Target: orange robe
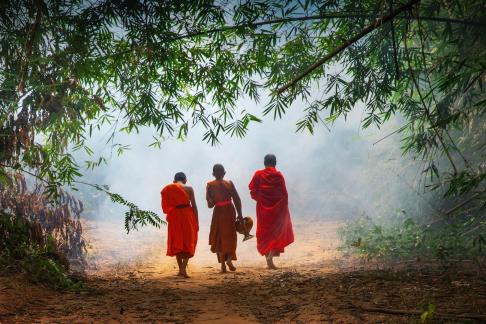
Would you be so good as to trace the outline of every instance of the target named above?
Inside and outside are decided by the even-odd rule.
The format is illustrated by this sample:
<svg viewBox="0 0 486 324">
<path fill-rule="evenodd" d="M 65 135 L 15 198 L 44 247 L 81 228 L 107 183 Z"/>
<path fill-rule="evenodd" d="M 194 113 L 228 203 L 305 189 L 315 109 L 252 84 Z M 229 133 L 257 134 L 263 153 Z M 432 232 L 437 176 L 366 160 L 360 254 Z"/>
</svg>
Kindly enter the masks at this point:
<svg viewBox="0 0 486 324">
<path fill-rule="evenodd" d="M 236 219 L 236 213 L 235 208 L 232 202 L 231 191 L 233 190 L 233 186 L 231 182 L 223 180 L 216 180 L 208 182 L 206 191 L 207 195 L 207 199 L 215 203 L 211 224 L 209 238 L 209 244 L 213 253 L 218 253 L 218 262 L 223 262 L 226 260 L 221 260 L 219 253 L 225 254 L 233 260 L 237 259 L 236 254 L 237 242 L 236 227 L 235 223 Z"/>
<path fill-rule="evenodd" d="M 283 249 L 294 241 L 294 237 L 288 204 L 288 195 L 283 175 L 273 167 L 268 167 L 264 169 L 256 171 L 249 185 L 251 197 L 257 202 L 256 206 L 257 222 L 256 236 L 257 240 L 257 248 L 261 255 L 265 255 L 271 251 L 277 256 L 285 251 Z"/>
<path fill-rule="evenodd" d="M 166 218 L 168 225 L 167 256 L 173 256 L 182 253 L 187 257 L 191 257 L 194 256 L 197 240 L 197 225 L 195 215 L 191 205 L 189 196 L 185 189 L 180 184 L 174 183 L 166 186 L 161 190 L 162 206 L 163 212 L 167 215 Z"/>
</svg>

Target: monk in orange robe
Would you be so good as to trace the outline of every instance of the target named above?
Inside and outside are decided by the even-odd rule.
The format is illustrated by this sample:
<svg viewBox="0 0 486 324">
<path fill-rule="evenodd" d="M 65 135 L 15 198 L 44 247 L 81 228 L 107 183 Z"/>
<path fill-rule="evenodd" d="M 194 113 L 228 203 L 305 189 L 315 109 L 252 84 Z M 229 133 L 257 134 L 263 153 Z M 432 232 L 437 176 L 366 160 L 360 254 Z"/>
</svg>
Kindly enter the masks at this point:
<svg viewBox="0 0 486 324">
<path fill-rule="evenodd" d="M 264 159 L 265 169 L 256 171 L 249 185 L 251 197 L 257 202 L 256 206 L 257 222 L 256 236 L 257 240 L 257 248 L 260 254 L 266 257 L 267 264 L 269 269 L 276 269 L 272 259 L 284 252 L 284 248 L 294 241 L 294 237 L 288 204 L 288 195 L 283 175 L 276 169 L 276 157 L 272 154 L 267 154 Z"/>
<path fill-rule="evenodd" d="M 225 173 L 224 167 L 220 164 L 216 164 L 213 168 L 213 175 L 216 179 L 207 184 L 206 196 L 208 207 L 212 208 L 214 207 L 209 236 L 209 243 L 212 252 L 217 254 L 218 262 L 221 263 L 221 272 L 226 273 L 226 264 L 231 271 L 236 271 L 232 261 L 237 259 L 236 254 L 237 242 L 236 227 L 235 223 L 237 214 L 240 221 L 242 218 L 241 200 L 233 183 L 230 181 L 223 180 Z"/>
<path fill-rule="evenodd" d="M 192 187 L 186 185 L 187 179 L 185 173 L 177 172 L 174 178 L 174 182 L 164 187 L 161 192 L 162 204 L 163 212 L 167 215 L 166 218 L 168 225 L 167 256 L 176 256 L 179 269 L 178 275 L 187 278 L 189 277 L 186 270 L 189 259 L 194 256 L 198 235 L 199 226 L 198 217 L 198 211 Z"/>
</svg>

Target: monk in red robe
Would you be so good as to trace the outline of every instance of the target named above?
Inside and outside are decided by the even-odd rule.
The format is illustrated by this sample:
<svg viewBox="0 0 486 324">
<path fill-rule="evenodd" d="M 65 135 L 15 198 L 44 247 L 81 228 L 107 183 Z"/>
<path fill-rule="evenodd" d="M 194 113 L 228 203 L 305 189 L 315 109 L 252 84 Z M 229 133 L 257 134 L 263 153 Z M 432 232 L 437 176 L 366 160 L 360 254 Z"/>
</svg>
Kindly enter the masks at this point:
<svg viewBox="0 0 486 324">
<path fill-rule="evenodd" d="M 187 179 L 185 173 L 177 172 L 174 178 L 174 182 L 164 187 L 161 192 L 162 204 L 163 211 L 166 215 L 168 226 L 167 256 L 176 256 L 179 269 L 178 275 L 187 278 L 189 277 L 186 270 L 189 259 L 194 256 L 198 235 L 199 226 L 198 217 L 198 211 L 192 187 L 186 185 Z"/>
<path fill-rule="evenodd" d="M 276 169 L 276 157 L 272 154 L 267 154 L 264 159 L 265 169 L 256 171 L 249 185 L 251 197 L 257 202 L 256 206 L 257 224 L 256 234 L 257 242 L 257 248 L 260 254 L 266 257 L 267 264 L 269 269 L 276 269 L 272 259 L 284 252 L 284 248 L 294 241 L 294 237 L 288 204 L 288 195 L 283 175 Z"/>
<path fill-rule="evenodd" d="M 236 228 L 236 214 L 238 215 L 238 219 L 243 220 L 242 215 L 241 200 L 232 181 L 227 181 L 223 179 L 225 175 L 225 168 L 220 164 L 216 164 L 213 168 L 214 181 L 208 182 L 207 186 L 206 195 L 207 202 L 209 209 L 214 207 L 210 230 L 209 243 L 212 252 L 217 254 L 218 260 L 221 264 L 221 272 L 226 273 L 226 264 L 232 272 L 236 270 L 232 262 L 237 259 L 236 254 L 237 241 Z"/>
</svg>

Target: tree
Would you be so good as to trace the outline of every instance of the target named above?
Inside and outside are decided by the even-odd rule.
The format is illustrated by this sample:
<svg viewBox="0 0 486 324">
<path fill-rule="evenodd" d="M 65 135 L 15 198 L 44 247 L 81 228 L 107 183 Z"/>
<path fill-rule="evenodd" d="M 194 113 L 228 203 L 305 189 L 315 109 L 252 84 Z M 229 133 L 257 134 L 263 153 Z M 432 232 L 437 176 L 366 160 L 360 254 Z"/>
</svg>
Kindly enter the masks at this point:
<svg viewBox="0 0 486 324">
<path fill-rule="evenodd" d="M 113 139 L 118 129 L 132 134 L 145 125 L 155 127 L 158 137 L 173 136 L 184 139 L 193 125 L 200 124 L 206 128 L 205 141 L 214 145 L 222 134 L 244 137 L 251 122 L 259 122 L 259 117 L 237 108 L 236 101 L 246 95 L 257 102 L 262 91 L 272 91 L 272 98 L 262 113 L 281 118 L 290 104 L 299 98 L 309 103 L 295 129 L 312 131 L 318 125 L 346 115 L 359 102 L 365 103 L 366 111 L 363 126 L 380 125 L 397 113 L 405 117 L 407 123 L 397 131 L 403 134 L 403 149 L 422 158 L 434 185 L 449 195 L 465 195 L 476 202 L 485 200 L 484 132 L 486 99 L 482 86 L 486 67 L 486 4 L 480 0 L 452 1 L 381 1 L 266 0 L 256 1 L 78 1 L 17 0 L 0 4 L 0 114 L 1 118 L 0 175 L 5 175 L 8 170 L 26 170 L 45 180 L 48 191 L 53 197 L 62 185 L 74 186 L 81 173 L 81 168 L 70 153 L 71 149 L 92 152 L 85 142 L 94 129 L 110 124 L 113 128 Z M 123 152 L 123 144 L 113 142 L 114 149 Z M 87 167 L 94 167 L 104 160 L 87 162 Z M 327 68 L 333 64 L 342 70 L 336 73 Z"/>
</svg>

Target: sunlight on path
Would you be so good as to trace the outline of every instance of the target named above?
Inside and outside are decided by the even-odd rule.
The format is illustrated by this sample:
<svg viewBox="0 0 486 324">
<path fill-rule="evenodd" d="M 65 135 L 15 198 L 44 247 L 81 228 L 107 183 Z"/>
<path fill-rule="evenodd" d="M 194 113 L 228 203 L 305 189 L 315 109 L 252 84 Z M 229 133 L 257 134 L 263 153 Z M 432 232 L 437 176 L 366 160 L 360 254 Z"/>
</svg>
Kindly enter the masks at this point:
<svg viewBox="0 0 486 324">
<path fill-rule="evenodd" d="M 147 271 L 155 268 L 159 271 L 166 270 L 175 270 L 176 266 L 175 259 L 165 256 L 166 244 L 166 228 L 157 229 L 151 228 L 144 228 L 137 232 L 126 234 L 121 227 L 115 224 L 106 222 L 87 222 L 84 232 L 90 243 L 88 258 L 94 266 L 92 270 L 97 270 L 123 268 L 138 268 L 142 267 Z M 337 233 L 340 223 L 331 221 L 309 222 L 299 220 L 294 222 L 295 242 L 289 246 L 281 256 L 275 260 L 280 267 L 296 267 L 303 265 L 314 264 L 338 259 L 340 254 L 335 250 L 339 243 Z M 198 245 L 195 256 L 191 259 L 189 265 L 190 271 L 218 269 L 218 265 L 215 254 L 210 252 L 208 242 L 208 229 L 203 227 L 199 233 Z M 237 260 L 234 264 L 238 267 L 254 267 L 261 268 L 265 267 L 265 260 L 256 250 L 256 238 L 242 243 L 242 236 L 238 235 Z"/>
</svg>

